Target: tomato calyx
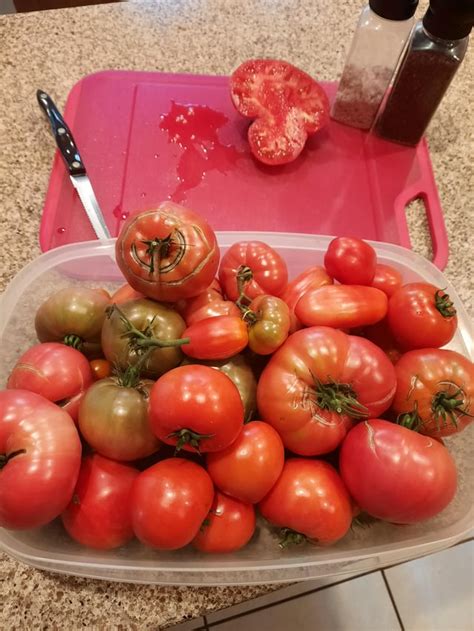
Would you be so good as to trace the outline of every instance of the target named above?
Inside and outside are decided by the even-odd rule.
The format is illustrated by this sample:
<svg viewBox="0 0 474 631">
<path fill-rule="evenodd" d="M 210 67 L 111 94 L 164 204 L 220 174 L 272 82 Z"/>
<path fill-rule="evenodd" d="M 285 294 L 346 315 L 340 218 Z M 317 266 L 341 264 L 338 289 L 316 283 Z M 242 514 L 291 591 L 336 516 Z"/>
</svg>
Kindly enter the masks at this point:
<svg viewBox="0 0 474 631">
<path fill-rule="evenodd" d="M 80 351 L 82 348 L 84 344 L 84 340 L 79 336 L 75 334 L 68 334 L 64 336 L 63 341 L 64 344 L 73 348 Z"/>
<path fill-rule="evenodd" d="M 438 428 L 447 426 L 451 422 L 457 429 L 459 416 L 467 416 L 472 418 L 472 416 L 466 412 L 465 392 L 458 386 L 454 392 L 449 393 L 445 390 L 441 390 L 434 395 L 432 402 L 432 407 L 433 415 L 436 421 Z M 447 385 L 455 385 L 450 383 Z"/>
<path fill-rule="evenodd" d="M 279 532 L 279 546 L 281 549 L 285 549 L 293 545 L 301 545 L 305 543 L 311 541 L 305 535 L 294 530 L 290 528 L 281 528 Z"/>
<path fill-rule="evenodd" d="M 442 316 L 446 318 L 450 318 L 455 316 L 457 312 L 455 307 L 448 294 L 445 293 L 444 290 L 437 290 L 435 293 L 435 306 Z"/>
<path fill-rule="evenodd" d="M 353 418 L 366 418 L 368 414 L 367 408 L 358 401 L 355 393 L 351 385 L 346 383 L 340 383 L 330 380 L 324 383 L 313 375 L 314 385 L 312 392 L 314 396 L 314 401 L 318 407 L 324 410 L 334 411 L 339 414 L 346 414 Z"/>
<path fill-rule="evenodd" d="M 132 243 L 131 248 L 132 255 L 141 266 L 147 269 L 150 275 L 154 275 L 157 261 L 158 271 L 161 271 L 161 264 L 163 259 L 169 257 L 173 248 L 177 248 L 177 253 L 175 259 L 170 264 L 166 266 L 166 272 L 170 271 L 177 266 L 183 257 L 186 245 L 182 234 L 176 229 L 174 233 L 170 233 L 167 237 L 162 238 L 156 237 L 150 240 L 140 240 L 140 243 L 147 246 L 145 253 L 149 260 L 147 261 L 140 257 L 135 241 Z"/>
<path fill-rule="evenodd" d="M 194 448 L 198 454 L 201 454 L 200 449 L 200 441 L 204 439 L 209 439 L 215 436 L 215 434 L 200 434 L 191 430 L 187 428 L 184 428 L 168 434 L 167 438 L 178 439 L 175 448 L 175 454 L 179 452 L 186 444 Z"/>
<path fill-rule="evenodd" d="M 235 304 L 242 310 L 244 307 L 244 300 L 248 304 L 252 301 L 245 293 L 245 288 L 248 283 L 253 279 L 253 272 L 247 265 L 242 265 L 238 268 L 236 277 L 239 296 Z"/>
<path fill-rule="evenodd" d="M 8 463 L 11 460 L 15 457 L 22 454 L 26 453 L 26 449 L 20 449 L 15 451 L 8 454 L 0 454 L 0 470 L 4 468 Z"/>
<path fill-rule="evenodd" d="M 423 421 L 421 417 L 418 412 L 417 402 L 416 401 L 414 407 L 412 411 L 399 414 L 396 420 L 396 424 L 397 424 L 413 431 L 418 432 L 423 425 Z"/>
</svg>

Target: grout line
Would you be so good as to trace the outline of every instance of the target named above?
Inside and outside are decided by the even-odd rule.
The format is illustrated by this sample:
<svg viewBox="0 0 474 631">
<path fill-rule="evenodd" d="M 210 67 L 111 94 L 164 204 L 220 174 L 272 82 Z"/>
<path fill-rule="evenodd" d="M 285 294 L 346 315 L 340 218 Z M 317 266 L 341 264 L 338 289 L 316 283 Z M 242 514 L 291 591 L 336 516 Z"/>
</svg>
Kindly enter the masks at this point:
<svg viewBox="0 0 474 631">
<path fill-rule="evenodd" d="M 204 615 L 202 616 L 204 623 L 204 627 L 205 631 L 209 631 L 209 628 L 207 619 L 206 615 Z"/>
<path fill-rule="evenodd" d="M 382 577 L 390 599 L 392 605 L 398 621 L 401 631 L 405 631 L 405 627 L 404 627 L 400 613 L 398 609 L 392 592 L 389 583 L 385 574 L 384 570 L 381 570 Z"/>
</svg>

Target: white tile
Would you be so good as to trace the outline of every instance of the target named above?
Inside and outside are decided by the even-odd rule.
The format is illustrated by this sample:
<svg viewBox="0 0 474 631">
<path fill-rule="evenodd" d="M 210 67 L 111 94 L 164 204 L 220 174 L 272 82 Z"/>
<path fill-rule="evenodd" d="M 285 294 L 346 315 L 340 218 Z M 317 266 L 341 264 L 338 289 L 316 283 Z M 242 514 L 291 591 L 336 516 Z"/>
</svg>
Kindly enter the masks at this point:
<svg viewBox="0 0 474 631">
<path fill-rule="evenodd" d="M 202 617 L 196 618 L 177 625 L 170 627 L 168 627 L 168 631 L 200 631 L 205 629 L 205 623 Z"/>
<path fill-rule="evenodd" d="M 385 570 L 387 579 L 406 631 L 472 631 L 474 627 L 474 542 L 471 541 L 441 552 Z"/>
<path fill-rule="evenodd" d="M 377 572 L 339 584 L 317 592 L 252 612 L 240 617 L 218 623 L 212 631 L 337 631 L 399 631 L 400 627 L 381 574 Z"/>
</svg>

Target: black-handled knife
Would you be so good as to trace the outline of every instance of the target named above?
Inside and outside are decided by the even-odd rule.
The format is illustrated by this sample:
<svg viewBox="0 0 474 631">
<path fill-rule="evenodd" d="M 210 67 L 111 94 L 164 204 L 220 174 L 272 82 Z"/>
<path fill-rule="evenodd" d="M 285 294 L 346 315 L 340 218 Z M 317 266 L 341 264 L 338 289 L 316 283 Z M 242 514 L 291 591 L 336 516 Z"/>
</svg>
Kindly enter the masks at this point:
<svg viewBox="0 0 474 631">
<path fill-rule="evenodd" d="M 37 99 L 40 106 L 48 118 L 53 135 L 72 182 L 81 200 L 94 231 L 99 239 L 107 239 L 111 236 L 101 211 L 81 157 L 71 132 L 54 102 L 45 91 L 37 90 Z"/>
</svg>

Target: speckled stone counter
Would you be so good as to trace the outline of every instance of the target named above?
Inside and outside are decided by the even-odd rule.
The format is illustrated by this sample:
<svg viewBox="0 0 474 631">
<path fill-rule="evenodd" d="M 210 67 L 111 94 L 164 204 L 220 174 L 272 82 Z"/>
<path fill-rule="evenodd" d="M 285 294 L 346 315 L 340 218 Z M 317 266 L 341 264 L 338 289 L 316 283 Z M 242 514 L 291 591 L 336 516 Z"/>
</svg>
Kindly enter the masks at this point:
<svg viewBox="0 0 474 631">
<path fill-rule="evenodd" d="M 335 79 L 340 72 L 362 1 L 350 0 L 338 3 L 318 0 L 161 0 L 118 4 L 0 17 L 0 291 L 21 267 L 39 254 L 37 232 L 54 149 L 52 139 L 35 101 L 36 88 L 48 89 L 62 108 L 72 85 L 86 74 L 103 69 L 129 69 L 228 74 L 240 61 L 253 56 L 269 56 L 289 59 L 323 81 Z M 5 629 L 64 628 L 91 628 L 156 629 L 260 595 L 277 586 L 217 588 L 172 588 L 109 583 L 51 575 L 28 568 L 2 555 L 0 562 L 0 626 Z M 457 288 L 469 311 L 473 313 L 473 260 L 470 239 L 473 226 L 474 185 L 472 133 L 473 129 L 474 55 L 470 51 L 431 126 L 429 136 L 432 159 L 446 221 L 451 253 L 446 273 Z M 410 220 L 415 250 L 427 252 L 420 213 L 414 209 Z"/>
</svg>

